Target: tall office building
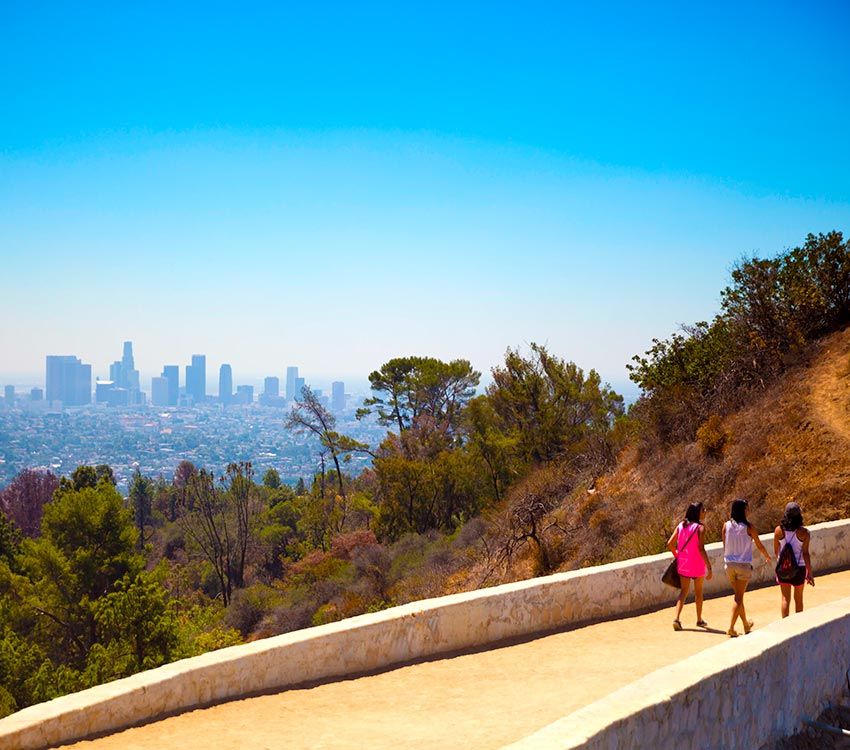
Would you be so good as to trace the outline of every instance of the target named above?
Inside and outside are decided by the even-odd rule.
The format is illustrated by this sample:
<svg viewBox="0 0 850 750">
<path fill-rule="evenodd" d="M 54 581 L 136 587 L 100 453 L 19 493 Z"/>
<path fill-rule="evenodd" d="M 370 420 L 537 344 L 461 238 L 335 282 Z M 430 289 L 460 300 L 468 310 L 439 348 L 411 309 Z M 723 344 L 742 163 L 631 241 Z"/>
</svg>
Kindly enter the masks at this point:
<svg viewBox="0 0 850 750">
<path fill-rule="evenodd" d="M 278 377 L 272 377 L 274 376 L 264 378 L 264 395 L 277 398 L 280 394 L 280 381 Z"/>
<path fill-rule="evenodd" d="M 46 398 L 48 402 L 61 402 L 63 406 L 77 406 L 91 403 L 92 388 L 91 383 L 91 365 L 83 364 L 79 358 L 71 356 L 47 355 L 46 360 Z"/>
<path fill-rule="evenodd" d="M 122 359 L 112 363 L 109 370 L 110 374 L 109 380 L 113 383 L 114 389 L 123 389 L 127 391 L 127 403 L 131 405 L 141 404 L 143 400 L 140 387 L 140 377 L 139 372 L 135 367 L 131 341 L 124 341 Z M 123 404 L 124 397 L 117 400 Z M 117 399 L 109 399 L 110 404 Z"/>
<path fill-rule="evenodd" d="M 286 385 L 285 396 L 288 401 L 292 401 L 299 392 L 297 389 L 298 371 L 298 367 L 287 367 L 286 376 Z"/>
<path fill-rule="evenodd" d="M 232 369 L 229 364 L 222 364 L 219 373 L 219 399 L 220 403 L 226 405 L 233 402 L 233 388 Z"/>
<path fill-rule="evenodd" d="M 6 385 L 4 391 L 4 398 L 6 407 L 10 409 L 14 406 L 15 400 L 15 391 L 13 385 Z"/>
<path fill-rule="evenodd" d="M 186 367 L 186 394 L 192 397 L 194 403 L 197 404 L 204 402 L 206 395 L 206 359 L 205 355 L 192 355 L 192 364 Z"/>
<path fill-rule="evenodd" d="M 332 382 L 332 393 L 331 408 L 334 413 L 342 413 L 345 409 L 346 403 L 344 382 L 338 381 Z"/>
<path fill-rule="evenodd" d="M 169 406 L 169 382 L 167 378 L 161 376 L 151 378 L 151 403 L 155 406 Z"/>
<path fill-rule="evenodd" d="M 295 380 L 294 394 L 294 398 L 301 399 L 303 389 L 305 385 L 305 379 L 298 376 Z"/>
<path fill-rule="evenodd" d="M 161 377 L 165 378 L 168 383 L 168 406 L 177 406 L 179 395 L 179 366 L 175 365 L 165 365 L 163 369 Z"/>
</svg>

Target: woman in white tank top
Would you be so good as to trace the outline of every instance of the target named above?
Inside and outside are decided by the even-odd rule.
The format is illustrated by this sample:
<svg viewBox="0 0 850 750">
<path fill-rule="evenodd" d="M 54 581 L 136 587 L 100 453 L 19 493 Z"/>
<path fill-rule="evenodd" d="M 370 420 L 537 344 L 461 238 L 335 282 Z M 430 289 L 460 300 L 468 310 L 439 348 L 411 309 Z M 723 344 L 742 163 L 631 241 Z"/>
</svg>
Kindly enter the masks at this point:
<svg viewBox="0 0 850 750">
<path fill-rule="evenodd" d="M 805 583 L 814 586 L 811 561 L 809 551 L 810 533 L 803 524 L 803 519 L 800 507 L 796 502 L 789 502 L 785 508 L 785 512 L 779 526 L 776 527 L 774 534 L 774 549 L 777 559 L 786 545 L 791 545 L 797 563 L 800 568 L 799 575 L 795 580 L 787 582 L 780 581 L 777 577 L 780 587 L 782 599 L 781 604 L 781 614 L 784 619 L 789 615 L 792 589 L 795 606 L 795 612 L 803 612 L 803 595 Z"/>
<path fill-rule="evenodd" d="M 744 595 L 753 570 L 753 543 L 769 563 L 771 558 L 754 528 L 747 518 L 747 500 L 737 499 L 731 503 L 730 520 L 723 525 L 722 536 L 725 568 L 734 592 L 731 620 L 727 635 L 735 638 L 738 634 L 735 629 L 736 621 L 740 617 L 745 634 L 749 633 L 754 623 L 747 619 L 744 603 Z"/>
</svg>

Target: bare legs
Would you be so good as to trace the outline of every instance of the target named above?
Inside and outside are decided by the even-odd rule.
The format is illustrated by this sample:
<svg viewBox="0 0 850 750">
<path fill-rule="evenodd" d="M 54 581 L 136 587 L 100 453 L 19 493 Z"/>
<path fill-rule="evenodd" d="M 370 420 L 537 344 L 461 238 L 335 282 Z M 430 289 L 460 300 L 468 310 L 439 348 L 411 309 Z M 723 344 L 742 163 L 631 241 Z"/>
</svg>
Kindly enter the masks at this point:
<svg viewBox="0 0 850 750">
<path fill-rule="evenodd" d="M 791 592 L 793 588 L 793 595 L 795 607 L 795 613 L 803 612 L 803 598 L 804 586 L 793 587 L 789 584 L 780 583 L 780 587 L 782 600 L 781 607 L 781 614 L 782 618 L 788 617 L 790 610 Z"/>
<path fill-rule="evenodd" d="M 697 623 L 701 624 L 703 620 L 702 616 L 703 600 L 703 577 L 694 578 L 695 602 L 697 619 Z"/>
<path fill-rule="evenodd" d="M 694 585 L 696 612 L 698 621 L 702 621 L 703 593 L 703 577 L 692 579 L 681 575 L 682 588 L 676 603 L 675 622 L 679 622 L 682 610 L 690 590 L 691 581 L 693 580 Z"/>
<path fill-rule="evenodd" d="M 740 617 L 745 633 L 749 632 L 750 628 L 750 623 L 747 619 L 744 603 L 744 595 L 749 581 L 736 578 L 732 584 L 734 593 L 731 620 L 729 628 L 729 633 L 734 632 L 736 621 Z"/>
</svg>

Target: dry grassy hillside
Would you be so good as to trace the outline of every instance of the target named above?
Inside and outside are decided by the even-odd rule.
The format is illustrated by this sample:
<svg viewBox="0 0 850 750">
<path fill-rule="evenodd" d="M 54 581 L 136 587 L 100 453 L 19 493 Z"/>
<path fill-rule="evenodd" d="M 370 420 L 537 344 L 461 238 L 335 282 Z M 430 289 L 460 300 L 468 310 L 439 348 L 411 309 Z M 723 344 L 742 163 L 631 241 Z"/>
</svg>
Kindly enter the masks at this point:
<svg viewBox="0 0 850 750">
<path fill-rule="evenodd" d="M 710 540 L 718 540 L 732 500 L 742 496 L 750 501 L 750 517 L 761 534 L 773 530 L 787 501 L 793 499 L 801 504 L 807 524 L 850 516 L 850 327 L 813 344 L 798 364 L 741 410 L 716 421 L 712 456 L 705 440 L 678 444 L 663 450 L 648 451 L 633 445 L 624 450 L 614 471 L 598 479 L 590 492 L 585 484 L 561 498 L 556 507 L 538 526 L 551 568 L 563 570 L 664 551 L 667 537 L 683 516 L 688 503 L 702 501 L 709 510 L 707 525 Z M 499 558 L 498 524 L 490 523 L 491 531 L 482 538 L 483 554 L 443 578 L 442 594 L 549 572 L 541 563 L 540 545 L 529 542 L 517 547 L 508 560 Z M 529 479 L 554 494 L 560 493 L 554 467 L 548 464 Z"/>
<path fill-rule="evenodd" d="M 700 441 L 676 445 L 665 452 L 641 456 L 636 447 L 625 450 L 615 471 L 599 480 L 595 494 L 571 498 L 557 512 L 568 518 L 577 514 L 585 526 L 575 534 L 565 567 L 662 551 L 667 536 L 690 502 L 703 501 L 709 510 L 707 526 L 712 539 L 718 539 L 732 499 L 743 497 L 750 501 L 750 518 L 762 534 L 774 528 L 786 503 L 793 499 L 801 504 L 807 524 L 850 516 L 850 327 L 815 344 L 801 362 L 747 407 L 719 421 L 719 430 L 726 440 L 717 456 L 711 458 Z"/>
</svg>

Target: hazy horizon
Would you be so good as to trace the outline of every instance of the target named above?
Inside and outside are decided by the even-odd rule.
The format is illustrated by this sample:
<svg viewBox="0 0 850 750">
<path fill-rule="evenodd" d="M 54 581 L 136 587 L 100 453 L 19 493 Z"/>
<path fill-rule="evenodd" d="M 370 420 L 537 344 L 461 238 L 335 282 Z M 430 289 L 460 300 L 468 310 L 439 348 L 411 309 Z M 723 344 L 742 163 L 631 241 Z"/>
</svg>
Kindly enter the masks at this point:
<svg viewBox="0 0 850 750">
<path fill-rule="evenodd" d="M 468 359 L 485 374 L 511 349 L 537 342 L 615 385 L 629 384 L 625 364 L 682 325 L 713 317 L 732 264 L 747 254 L 773 255 L 802 242 L 808 232 L 850 231 L 850 138 L 850 53 L 844 39 L 850 7 L 838 2 L 805 7 L 781 2 L 739 6 L 561 6 L 432 5 L 427 12 L 380 3 L 325 11 L 263 3 L 235 12 L 216 5 L 168 7 L 168 23 L 141 9 L 4 6 L 0 16 L 0 211 L 0 373 L 43 373 L 45 354 L 76 354 L 103 376 L 126 340 L 133 340 L 144 389 L 165 363 L 185 365 L 193 353 L 207 354 L 209 383 L 221 362 L 233 364 L 235 380 L 285 372 L 294 363 L 308 379 L 363 379 L 391 357 L 413 354 Z"/>
</svg>

